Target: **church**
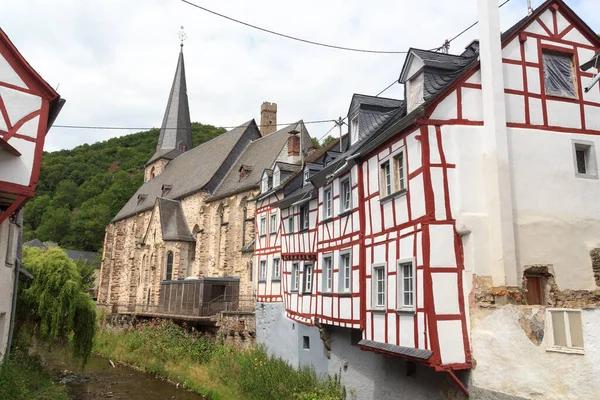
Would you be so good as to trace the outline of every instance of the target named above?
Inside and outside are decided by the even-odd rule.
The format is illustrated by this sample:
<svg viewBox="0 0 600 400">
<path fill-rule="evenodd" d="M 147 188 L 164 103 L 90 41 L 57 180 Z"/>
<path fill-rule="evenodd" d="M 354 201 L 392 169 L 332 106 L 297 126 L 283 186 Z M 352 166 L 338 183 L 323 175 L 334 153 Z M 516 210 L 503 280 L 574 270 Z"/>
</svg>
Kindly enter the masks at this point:
<svg viewBox="0 0 600 400">
<path fill-rule="evenodd" d="M 253 119 L 193 149 L 183 52 L 183 46 L 178 57 L 178 62 L 155 152 L 145 165 L 144 183 L 118 213 L 106 228 L 98 296 L 99 304 L 122 307 L 132 310 L 141 305 L 148 307 L 156 306 L 161 298 L 161 289 L 172 283 L 178 283 L 218 278 L 239 280 L 239 293 L 243 296 L 252 296 L 252 260 L 256 227 L 255 216 L 255 198 L 259 190 L 264 171 L 277 167 L 292 169 L 300 164 L 305 155 L 312 151 L 312 140 L 302 120 L 298 121 L 277 130 L 277 104 L 266 102 L 262 104 L 260 127 Z"/>
</svg>

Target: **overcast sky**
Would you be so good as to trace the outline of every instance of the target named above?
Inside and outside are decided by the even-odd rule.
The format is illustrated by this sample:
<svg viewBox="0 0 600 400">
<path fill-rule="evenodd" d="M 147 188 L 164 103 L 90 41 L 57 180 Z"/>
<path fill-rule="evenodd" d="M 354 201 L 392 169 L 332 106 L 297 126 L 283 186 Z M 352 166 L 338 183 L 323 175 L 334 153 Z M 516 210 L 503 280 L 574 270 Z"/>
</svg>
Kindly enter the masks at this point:
<svg viewBox="0 0 600 400">
<path fill-rule="evenodd" d="M 135 127 L 158 127 L 161 123 L 176 65 L 179 48 L 178 29 L 183 24 L 188 37 L 184 47 L 189 100 L 192 121 L 228 127 L 259 117 L 260 104 L 264 101 L 276 102 L 278 106 L 278 122 L 307 121 L 345 117 L 353 93 L 376 94 L 398 78 L 405 56 L 353 53 L 319 47 L 292 41 L 248 28 L 207 13 L 177 0 L 32 0 L 4 1 L 1 6 L 0 25 L 28 61 L 68 101 L 55 124 L 72 125 Z M 413 47 L 429 49 L 440 45 L 474 22 L 477 17 L 477 0 L 320 0 L 288 1 L 266 0 L 191 0 L 209 9 L 270 29 L 312 40 L 349 47 L 401 51 Z M 69 149 L 84 143 L 91 143 L 137 131 L 52 128 L 46 142 L 46 150 Z M 597 0 L 567 0 L 568 4 L 596 31 L 600 31 L 600 15 L 597 11 Z M 512 0 L 500 10 L 502 28 L 507 29 L 526 14 L 526 0 Z M 451 44 L 451 53 L 458 53 L 479 34 L 476 26 Z M 311 136 L 322 137 L 333 123 L 308 125 Z M 397 84 L 382 96 L 402 99 L 402 86 Z M 532 0 L 535 7 L 543 0 Z"/>
</svg>

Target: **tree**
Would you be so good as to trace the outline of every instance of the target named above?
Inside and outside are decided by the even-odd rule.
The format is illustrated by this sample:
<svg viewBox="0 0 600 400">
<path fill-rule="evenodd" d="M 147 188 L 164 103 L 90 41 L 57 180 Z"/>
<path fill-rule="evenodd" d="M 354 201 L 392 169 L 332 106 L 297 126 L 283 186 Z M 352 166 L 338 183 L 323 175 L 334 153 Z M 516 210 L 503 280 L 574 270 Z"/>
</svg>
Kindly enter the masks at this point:
<svg viewBox="0 0 600 400">
<path fill-rule="evenodd" d="M 71 226 L 72 214 L 68 207 L 64 206 L 56 208 L 52 204 L 43 215 L 42 222 L 36 231 L 39 239 L 43 241 L 53 241 L 60 244 L 63 238 L 69 235 Z"/>
<path fill-rule="evenodd" d="M 315 137 L 313 137 L 311 138 L 313 147 L 317 149 L 321 147 L 321 146 L 318 139 Z"/>
<path fill-rule="evenodd" d="M 338 139 L 330 135 L 327 136 L 327 137 L 323 139 L 322 144 L 323 147 L 325 147 L 332 143 L 333 142 L 337 140 Z"/>
<path fill-rule="evenodd" d="M 30 201 L 25 208 L 24 213 L 24 220 L 27 228 L 34 230 L 41 224 L 43 214 L 45 213 L 49 206 L 52 198 L 48 195 L 43 195 L 38 197 L 37 197 Z"/>
<path fill-rule="evenodd" d="M 40 338 L 49 343 L 66 342 L 69 336 L 73 334 L 73 352 L 75 356 L 82 358 L 84 363 L 90 355 L 96 327 L 96 313 L 95 304 L 86 292 L 88 282 L 84 282 L 77 266 L 62 249 L 55 247 L 46 251 L 36 248 L 23 248 L 23 267 L 33 275 L 33 279 L 24 281 L 24 285 L 20 285 L 18 316 L 20 320 L 20 327 L 24 323 L 39 328 Z"/>
</svg>

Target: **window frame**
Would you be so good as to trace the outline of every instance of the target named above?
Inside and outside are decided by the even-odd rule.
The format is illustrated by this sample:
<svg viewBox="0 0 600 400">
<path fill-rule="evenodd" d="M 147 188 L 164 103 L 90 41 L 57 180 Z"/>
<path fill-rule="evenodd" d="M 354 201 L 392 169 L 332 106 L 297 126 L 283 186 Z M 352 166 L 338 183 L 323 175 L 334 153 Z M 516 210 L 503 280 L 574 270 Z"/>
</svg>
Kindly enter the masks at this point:
<svg viewBox="0 0 600 400">
<path fill-rule="evenodd" d="M 406 162 L 406 158 L 405 149 L 401 148 L 392 155 L 394 162 L 394 193 L 398 193 L 406 190 L 407 186 Z M 400 179 L 400 163 L 402 167 L 402 179 Z"/>
<path fill-rule="evenodd" d="M 261 180 L 261 192 L 264 193 L 268 192 L 269 188 L 268 181 L 269 180 L 267 175 L 265 175 Z"/>
<path fill-rule="evenodd" d="M 299 262 L 293 262 L 292 265 L 290 279 L 291 277 L 290 288 L 290 292 L 298 292 L 299 290 Z"/>
<path fill-rule="evenodd" d="M 328 294 L 332 293 L 334 288 L 333 279 L 333 253 L 329 253 L 322 256 L 322 265 L 323 263 L 322 270 L 322 293 Z M 326 264 L 326 260 L 329 260 L 329 267 L 327 272 L 325 268 Z M 328 272 L 329 276 L 326 275 Z M 329 288 L 328 286 L 329 283 Z"/>
<path fill-rule="evenodd" d="M 294 230 L 295 226 L 294 221 L 295 215 L 292 213 L 291 212 L 288 216 L 288 233 L 290 234 L 294 233 Z"/>
<path fill-rule="evenodd" d="M 572 152 L 574 167 L 575 176 L 579 178 L 590 179 L 599 179 L 597 160 L 596 155 L 595 144 L 593 141 L 581 140 L 572 139 Z M 577 151 L 584 151 L 585 160 L 586 164 L 586 172 L 584 173 L 579 172 L 578 164 L 577 159 Z"/>
<path fill-rule="evenodd" d="M 309 168 L 305 168 L 304 173 L 303 183 L 303 187 L 309 182 L 310 176 L 310 172 Z"/>
<path fill-rule="evenodd" d="M 259 236 L 262 237 L 266 236 L 266 216 L 262 216 L 260 219 L 259 224 Z"/>
<path fill-rule="evenodd" d="M 418 107 L 425 102 L 424 95 L 424 79 L 425 77 L 423 68 L 419 70 L 410 77 L 410 78 L 406 80 L 406 90 L 405 97 L 407 104 L 407 112 L 409 113 Z M 415 88 L 419 88 L 415 95 L 419 95 L 418 99 L 415 99 L 412 93 L 415 89 Z"/>
<path fill-rule="evenodd" d="M 280 258 L 274 257 L 272 260 L 272 281 L 280 281 L 281 277 L 281 262 Z"/>
<path fill-rule="evenodd" d="M 309 204 L 308 202 L 299 206 L 300 216 L 300 226 L 299 231 L 308 231 L 310 228 L 310 211 Z"/>
<path fill-rule="evenodd" d="M 259 263 L 259 273 L 258 282 L 266 282 L 267 276 L 267 260 L 260 260 Z"/>
<path fill-rule="evenodd" d="M 541 63 L 540 67 L 542 70 L 542 74 L 544 89 L 544 95 L 557 98 L 578 99 L 580 98 L 578 77 L 575 68 L 578 68 L 575 63 L 573 50 L 566 48 L 564 49 L 552 48 L 542 45 L 541 52 Z M 544 54 L 548 54 L 556 56 L 568 57 L 570 59 L 571 69 L 570 67 L 571 75 L 571 81 L 573 85 L 572 89 L 574 93 L 574 96 L 552 93 L 548 93 L 548 86 L 546 83 L 546 76 Z"/>
<path fill-rule="evenodd" d="M 332 186 L 328 186 L 328 187 L 323 188 L 323 220 L 327 220 L 332 218 L 333 216 L 333 193 Z M 328 207 L 329 209 L 327 211 L 327 207 L 326 203 L 328 200 Z M 329 196 L 329 199 L 326 198 Z"/>
<path fill-rule="evenodd" d="M 396 274 L 397 280 L 397 311 L 402 312 L 408 312 L 412 313 L 416 312 L 416 304 L 417 300 L 416 295 L 416 263 L 414 258 L 408 258 L 402 259 L 396 261 L 397 270 Z M 404 266 L 410 265 L 412 285 L 411 289 L 412 299 L 412 305 L 404 305 L 404 278 L 405 280 L 404 271 Z"/>
<path fill-rule="evenodd" d="M 353 291 L 352 286 L 353 282 L 352 277 L 353 273 L 352 254 L 352 249 L 348 249 L 340 251 L 339 256 L 339 261 L 340 259 L 338 270 L 339 281 L 338 284 L 338 294 L 351 294 Z M 347 272 L 343 260 L 345 256 L 348 256 L 348 266 L 349 270 Z M 348 280 L 348 287 L 346 287 L 346 277 Z"/>
<path fill-rule="evenodd" d="M 273 188 L 278 187 L 280 184 L 280 171 L 277 167 L 276 169 L 273 173 Z"/>
<path fill-rule="evenodd" d="M 312 294 L 312 290 L 314 286 L 314 262 L 304 262 L 303 267 L 303 275 L 302 294 Z"/>
<path fill-rule="evenodd" d="M 392 186 L 393 184 L 391 166 L 390 160 L 387 158 L 379 164 L 380 172 L 380 197 L 385 197 L 389 196 L 393 194 L 392 190 L 393 188 Z M 386 176 L 389 180 L 389 184 L 388 184 L 386 180 Z M 383 190 L 383 196 L 382 192 Z M 386 171 L 387 168 L 387 173 Z M 389 189 L 388 188 L 389 185 Z"/>
<path fill-rule="evenodd" d="M 371 311 L 386 311 L 387 307 L 387 282 L 388 284 L 387 275 L 387 263 L 376 263 L 371 265 L 371 283 L 372 287 L 371 294 Z M 382 305 L 378 303 L 378 298 L 379 294 L 378 289 L 378 281 L 376 278 L 376 271 L 381 270 L 383 271 L 383 280 L 384 284 L 383 297 L 384 301 Z"/>
<path fill-rule="evenodd" d="M 585 354 L 585 339 L 583 332 L 583 320 L 582 316 L 583 314 L 581 309 L 555 308 L 548 308 L 546 318 L 548 322 L 548 330 L 552 335 L 544 335 L 548 337 L 548 344 L 546 351 L 566 353 L 577 354 Z M 569 346 L 572 342 L 570 325 L 570 321 L 568 317 L 568 312 L 574 312 L 579 313 L 582 323 L 581 329 L 583 345 L 584 347 L 577 347 Z M 558 313 L 563 312 L 563 318 L 565 330 L 565 335 L 567 346 L 556 345 L 555 339 L 554 324 L 552 317 L 552 313 Z"/>
<path fill-rule="evenodd" d="M 405 146 L 402 146 L 379 162 L 379 190 L 380 194 L 379 199 L 385 201 L 403 195 L 408 191 L 408 178 L 406 150 Z M 386 179 L 386 173 L 385 168 L 389 169 L 389 193 Z M 401 181 L 400 179 L 399 172 L 400 161 L 402 164 L 402 170 L 403 176 Z"/>
<path fill-rule="evenodd" d="M 356 143 L 359 139 L 359 118 L 357 114 L 355 117 L 351 119 L 351 124 L 350 128 L 351 134 L 351 140 L 352 144 Z"/>
<path fill-rule="evenodd" d="M 173 273 L 174 255 L 173 251 L 169 250 L 166 254 L 165 259 L 165 281 L 168 281 L 173 280 Z M 169 257 L 171 258 L 169 261 Z"/>
<path fill-rule="evenodd" d="M 351 183 L 350 176 L 340 179 L 339 187 L 340 189 L 340 214 L 352 210 L 352 187 Z M 345 184 L 349 185 L 347 193 L 344 189 Z M 346 203 L 348 203 L 348 207 L 344 207 Z"/>
<path fill-rule="evenodd" d="M 277 212 L 270 214 L 269 227 L 269 231 L 271 235 L 276 234 L 277 232 L 278 225 L 277 222 Z"/>
</svg>

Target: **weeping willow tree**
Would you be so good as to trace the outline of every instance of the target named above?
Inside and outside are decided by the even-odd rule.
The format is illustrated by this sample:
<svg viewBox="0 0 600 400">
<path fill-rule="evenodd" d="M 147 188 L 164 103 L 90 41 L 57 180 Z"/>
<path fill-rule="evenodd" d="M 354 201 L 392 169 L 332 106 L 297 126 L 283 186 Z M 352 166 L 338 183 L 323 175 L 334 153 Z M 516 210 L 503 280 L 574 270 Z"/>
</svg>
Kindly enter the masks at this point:
<svg viewBox="0 0 600 400">
<path fill-rule="evenodd" d="M 83 279 L 78 267 L 74 261 L 70 259 L 64 251 L 56 247 L 45 251 L 37 248 L 24 248 L 22 266 L 33 275 L 33 279 L 24 281 L 20 288 L 18 312 L 20 323 L 33 324 L 38 330 L 40 338 L 48 343 L 66 342 L 72 334 L 73 351 L 74 355 L 83 359 L 84 364 L 91 352 L 96 326 L 96 311 L 94 302 L 86 292 L 88 283 Z"/>
</svg>

